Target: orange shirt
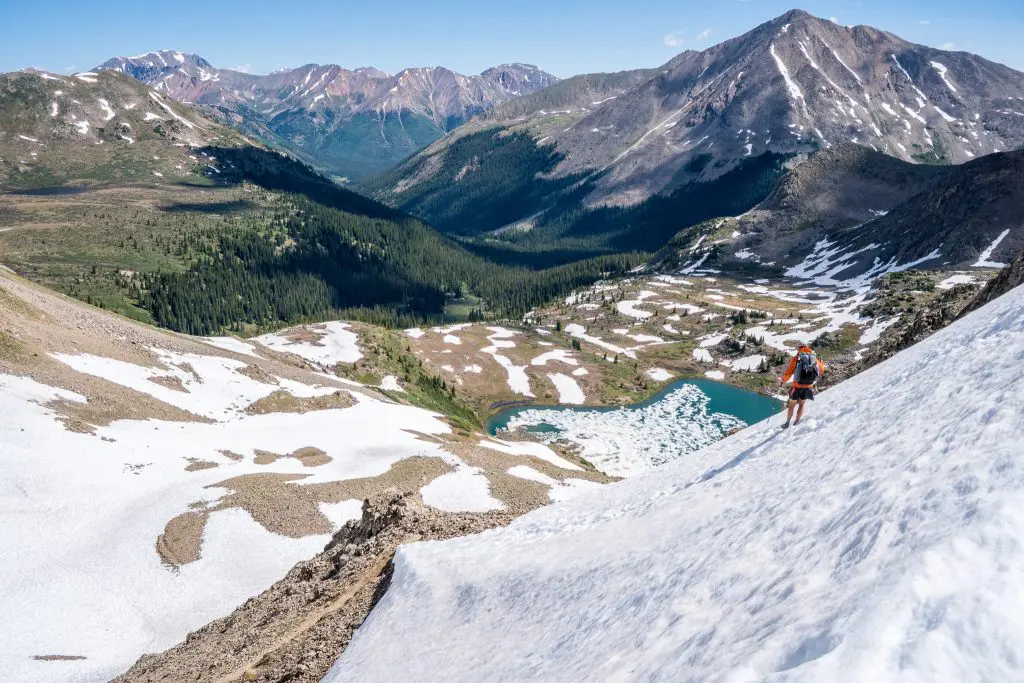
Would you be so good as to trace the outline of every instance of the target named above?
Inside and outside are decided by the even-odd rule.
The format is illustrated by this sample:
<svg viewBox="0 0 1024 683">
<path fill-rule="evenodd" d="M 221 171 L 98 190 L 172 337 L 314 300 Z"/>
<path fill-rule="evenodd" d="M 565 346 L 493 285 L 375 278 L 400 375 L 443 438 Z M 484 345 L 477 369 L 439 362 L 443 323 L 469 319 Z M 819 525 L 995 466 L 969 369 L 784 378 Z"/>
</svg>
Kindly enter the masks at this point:
<svg viewBox="0 0 1024 683">
<path fill-rule="evenodd" d="M 804 346 L 799 349 L 797 354 L 792 358 L 782 379 L 783 383 L 789 380 L 795 373 L 797 366 L 798 357 L 800 353 L 814 352 L 811 348 Z M 819 357 L 816 360 L 819 371 L 819 377 L 825 373 L 826 367 Z M 802 384 L 794 381 L 792 385 L 796 389 L 812 388 L 812 384 Z"/>
</svg>

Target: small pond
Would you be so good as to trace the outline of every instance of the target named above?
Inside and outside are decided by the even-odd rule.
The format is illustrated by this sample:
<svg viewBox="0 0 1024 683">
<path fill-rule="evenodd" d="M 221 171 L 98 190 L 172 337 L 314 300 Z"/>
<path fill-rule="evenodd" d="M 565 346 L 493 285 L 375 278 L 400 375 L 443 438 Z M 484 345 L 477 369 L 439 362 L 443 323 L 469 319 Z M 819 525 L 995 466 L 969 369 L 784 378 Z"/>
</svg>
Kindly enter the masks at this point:
<svg viewBox="0 0 1024 683">
<path fill-rule="evenodd" d="M 488 421 L 487 431 L 498 437 L 503 430 L 529 432 L 547 442 L 564 439 L 578 446 L 582 455 L 604 472 L 618 476 L 629 476 L 673 460 L 715 442 L 734 429 L 758 422 L 779 412 L 783 406 L 777 399 L 726 384 L 704 379 L 686 379 L 676 381 L 645 401 L 624 407 L 545 406 L 541 407 L 519 406 L 502 411 Z"/>
</svg>

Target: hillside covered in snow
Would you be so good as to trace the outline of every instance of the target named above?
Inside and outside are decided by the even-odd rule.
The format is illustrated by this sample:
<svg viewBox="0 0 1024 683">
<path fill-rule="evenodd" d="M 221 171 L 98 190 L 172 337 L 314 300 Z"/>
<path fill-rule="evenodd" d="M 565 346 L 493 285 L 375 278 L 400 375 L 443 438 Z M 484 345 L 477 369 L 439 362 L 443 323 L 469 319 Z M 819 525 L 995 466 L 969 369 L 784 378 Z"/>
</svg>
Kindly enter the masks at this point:
<svg viewBox="0 0 1024 683">
<path fill-rule="evenodd" d="M 456 428 L 444 415 L 407 404 L 418 388 L 393 376 L 379 378 L 380 388 L 344 379 L 331 372 L 338 364 L 350 365 L 370 352 L 347 323 L 305 325 L 247 340 L 181 336 L 121 318 L 34 286 L 0 267 L 0 599 L 0 681 L 36 682 L 109 680 L 146 653 L 163 650 L 267 588 L 297 562 L 315 555 L 347 521 L 360 518 L 363 501 L 386 491 L 415 497 L 437 524 L 458 527 L 451 515 L 485 529 L 547 502 L 575 495 L 608 479 L 564 459 L 545 446 L 489 440 Z"/>
<path fill-rule="evenodd" d="M 456 540 L 406 545 L 397 552 L 390 588 L 324 681 L 393 681 L 414 672 L 418 680 L 475 681 L 651 680 L 738 683 L 767 681 L 1009 681 L 1024 678 L 1024 593 L 1024 471 L 1019 461 L 1024 412 L 1024 289 L 1018 288 L 908 350 L 820 395 L 804 423 L 783 433 L 775 417 L 670 465 L 530 514 L 506 528 Z"/>
</svg>

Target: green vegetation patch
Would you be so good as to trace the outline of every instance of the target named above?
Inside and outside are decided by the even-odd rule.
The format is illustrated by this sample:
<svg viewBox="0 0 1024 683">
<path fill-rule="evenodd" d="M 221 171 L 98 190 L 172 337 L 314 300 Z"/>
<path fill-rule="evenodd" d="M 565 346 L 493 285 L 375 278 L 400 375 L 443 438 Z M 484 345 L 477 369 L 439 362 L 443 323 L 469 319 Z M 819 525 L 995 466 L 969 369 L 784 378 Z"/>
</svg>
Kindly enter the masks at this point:
<svg viewBox="0 0 1024 683">
<path fill-rule="evenodd" d="M 392 375 L 397 376 L 405 392 L 386 392 L 394 398 L 446 415 L 456 426 L 467 431 L 481 429 L 481 422 L 475 411 L 459 397 L 454 384 L 450 384 L 424 367 L 422 362 L 411 350 L 401 332 L 367 325 L 358 325 L 359 346 L 365 356 L 350 366 L 340 364 L 333 369 L 337 374 L 353 380 L 369 384 L 379 384 L 382 377 Z"/>
<path fill-rule="evenodd" d="M 18 357 L 22 351 L 23 345 L 9 333 L 4 331 L 0 330 L 0 359 L 7 360 L 12 360 Z"/>
<path fill-rule="evenodd" d="M 937 276 L 933 273 L 919 270 L 907 270 L 901 272 L 889 273 L 878 279 L 875 284 L 876 292 L 873 300 L 859 309 L 861 315 L 875 317 L 892 315 L 914 311 L 926 300 L 932 297 L 936 289 Z"/>
</svg>

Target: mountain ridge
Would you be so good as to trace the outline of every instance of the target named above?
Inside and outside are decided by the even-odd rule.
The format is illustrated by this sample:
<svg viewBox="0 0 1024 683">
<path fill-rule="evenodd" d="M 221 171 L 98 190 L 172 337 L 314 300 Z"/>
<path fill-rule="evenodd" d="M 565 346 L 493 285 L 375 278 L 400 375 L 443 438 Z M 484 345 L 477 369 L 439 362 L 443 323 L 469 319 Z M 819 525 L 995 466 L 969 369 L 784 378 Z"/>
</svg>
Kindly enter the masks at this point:
<svg viewBox="0 0 1024 683">
<path fill-rule="evenodd" d="M 1018 179 L 1024 171 L 1024 150 L 995 153 L 955 166 L 916 165 L 849 142 L 816 152 L 790 170 L 762 202 L 741 215 L 721 218 L 682 230 L 650 265 L 655 269 L 687 268 L 699 261 L 701 266 L 732 271 L 760 270 L 765 273 L 854 288 L 867 287 L 876 276 L 913 267 L 928 269 L 957 268 L 969 270 L 999 268 L 1024 249 L 1024 224 L 1018 211 L 1024 200 Z"/>
<path fill-rule="evenodd" d="M 444 67 L 406 68 L 392 75 L 374 67 L 347 69 L 334 64 L 309 64 L 261 75 L 217 68 L 201 56 L 170 50 L 131 57 L 113 57 L 96 68 L 116 70 L 131 76 L 180 101 L 202 105 L 223 120 L 336 175 L 354 179 L 379 172 L 444 135 L 470 117 L 521 94 L 534 92 L 557 82 L 557 78 L 530 64 L 512 63 L 494 66 L 468 77 Z"/>
<path fill-rule="evenodd" d="M 711 179 L 729 171 L 745 158 L 769 152 L 787 154 L 807 153 L 844 141 L 853 141 L 908 161 L 931 163 L 960 163 L 988 153 L 1018 148 L 1024 141 L 1024 108 L 1018 104 L 1024 96 L 1024 74 L 970 53 L 945 51 L 905 41 L 888 32 L 868 26 L 847 28 L 796 9 L 703 51 L 688 50 L 673 58 L 653 76 L 557 129 L 525 129 L 535 140 L 563 156 L 557 168 L 545 177 L 566 177 L 587 173 L 595 182 L 584 203 L 630 205 L 696 181 Z M 408 161 L 445 152 L 443 140 Z M 414 177 L 400 187 L 415 187 Z"/>
</svg>

